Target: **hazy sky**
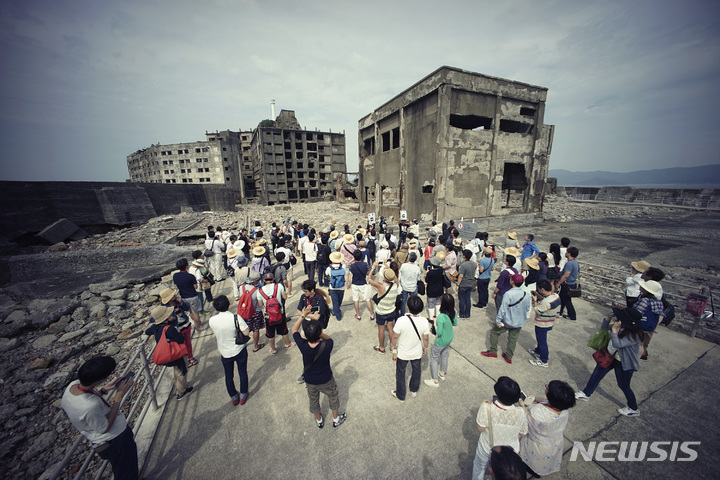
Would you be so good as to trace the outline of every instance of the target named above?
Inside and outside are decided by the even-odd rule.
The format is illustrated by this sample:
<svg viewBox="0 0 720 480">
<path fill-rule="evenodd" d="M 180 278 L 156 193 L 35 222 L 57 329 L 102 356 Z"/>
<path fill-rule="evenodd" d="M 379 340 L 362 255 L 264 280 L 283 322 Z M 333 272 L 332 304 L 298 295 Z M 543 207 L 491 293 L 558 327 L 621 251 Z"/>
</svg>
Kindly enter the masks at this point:
<svg viewBox="0 0 720 480">
<path fill-rule="evenodd" d="M 310 129 L 346 131 L 348 170 L 357 170 L 357 120 L 442 65 L 549 87 L 545 123 L 557 125 L 550 167 L 580 171 L 599 170 L 624 171 L 720 163 L 718 140 L 720 108 L 720 3 L 708 1 L 452 1 L 263 1 L 3 0 L 0 4 L 2 64 L 1 108 L 2 180 L 90 180 L 123 181 L 128 178 L 126 155 L 155 143 L 165 144 L 203 140 L 205 131 L 251 129 L 270 115 L 269 99 L 276 99 L 276 109 L 294 110 L 301 125 Z"/>
</svg>

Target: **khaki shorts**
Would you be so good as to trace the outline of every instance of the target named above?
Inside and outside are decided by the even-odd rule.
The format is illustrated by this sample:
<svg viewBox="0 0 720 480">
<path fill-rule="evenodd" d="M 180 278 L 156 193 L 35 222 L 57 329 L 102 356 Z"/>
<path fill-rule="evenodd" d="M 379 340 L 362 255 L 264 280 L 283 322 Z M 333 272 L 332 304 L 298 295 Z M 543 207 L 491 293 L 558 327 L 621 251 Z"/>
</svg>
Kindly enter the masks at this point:
<svg viewBox="0 0 720 480">
<path fill-rule="evenodd" d="M 352 284 L 351 287 L 353 302 L 365 301 L 369 299 L 368 292 L 369 285 L 356 285 Z"/>
</svg>

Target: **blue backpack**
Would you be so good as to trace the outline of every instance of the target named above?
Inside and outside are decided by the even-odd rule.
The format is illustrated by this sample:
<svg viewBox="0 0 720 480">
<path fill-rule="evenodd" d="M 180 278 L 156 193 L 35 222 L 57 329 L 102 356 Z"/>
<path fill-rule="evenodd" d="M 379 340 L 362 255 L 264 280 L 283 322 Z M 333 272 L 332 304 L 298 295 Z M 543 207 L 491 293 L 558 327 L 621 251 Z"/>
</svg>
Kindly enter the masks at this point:
<svg viewBox="0 0 720 480">
<path fill-rule="evenodd" d="M 330 283 L 330 288 L 337 289 L 345 287 L 345 271 L 343 267 L 339 267 L 335 268 L 336 267 L 331 266 Z"/>
</svg>

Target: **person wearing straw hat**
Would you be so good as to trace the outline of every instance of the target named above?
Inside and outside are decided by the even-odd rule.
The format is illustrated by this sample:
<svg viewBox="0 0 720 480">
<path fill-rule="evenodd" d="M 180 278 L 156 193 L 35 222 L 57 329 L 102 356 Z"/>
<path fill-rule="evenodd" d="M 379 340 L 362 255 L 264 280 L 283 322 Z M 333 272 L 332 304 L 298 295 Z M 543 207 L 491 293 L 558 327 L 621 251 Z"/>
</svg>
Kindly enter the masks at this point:
<svg viewBox="0 0 720 480">
<path fill-rule="evenodd" d="M 264 246 L 257 245 L 252 249 L 253 257 L 251 266 L 251 270 L 257 273 L 261 276 L 264 272 L 267 267 L 269 267 L 270 263 L 265 256 L 265 252 L 266 250 Z"/>
<path fill-rule="evenodd" d="M 172 324 L 176 319 L 173 313 L 173 307 L 165 306 L 159 306 L 150 311 L 154 323 L 145 332 L 145 334 L 154 336 L 156 343 L 162 338 L 162 334 L 164 330 L 167 341 L 181 344 L 185 344 L 185 338 Z M 176 400 L 181 400 L 187 397 L 193 390 L 193 386 L 187 386 L 187 369 L 184 358 L 180 358 L 164 365 L 173 367 L 176 396 Z M 168 327 L 165 331 L 166 326 Z"/>
<path fill-rule="evenodd" d="M 352 234 L 346 234 L 342 237 L 343 243 L 339 248 L 338 251 L 343 254 L 343 265 L 347 267 L 354 262 L 353 252 L 357 249 L 357 247 L 354 242 L 354 238 Z"/>
<path fill-rule="evenodd" d="M 538 257 L 530 257 L 525 259 L 523 264 L 527 269 L 527 273 L 524 284 L 527 291 L 536 291 L 536 284 L 539 279 L 540 273 L 540 266 Z"/>
<path fill-rule="evenodd" d="M 319 272 L 320 275 L 328 279 L 327 285 L 329 294 L 332 301 L 332 312 L 335 316 L 337 321 L 341 321 L 343 316 L 340 308 L 342 304 L 346 287 L 350 285 L 350 275 L 348 270 L 342 265 L 343 255 L 339 252 L 331 252 L 329 256 L 330 265 L 325 268 L 325 271 Z"/>
<path fill-rule="evenodd" d="M 134 385 L 133 377 L 125 378 L 118 377 L 99 388 L 110 376 L 116 367 L 116 361 L 110 356 L 99 356 L 88 359 L 78 370 L 78 379 L 70 383 L 63 393 L 61 405 L 72 425 L 88 440 L 99 457 L 110 462 L 115 479 L 123 479 L 134 480 L 138 479 L 138 463 L 137 448 L 132 431 L 120 409 L 124 397 Z M 111 404 L 101 396 L 116 387 Z"/>
<path fill-rule="evenodd" d="M 199 361 L 193 355 L 191 338 L 192 332 L 190 321 L 185 312 L 189 311 L 190 307 L 178 294 L 178 289 L 166 288 L 159 293 L 161 303 L 165 306 L 173 307 L 174 311 L 174 315 L 178 322 L 174 325 L 181 334 L 183 334 L 188 353 L 187 358 L 187 366 L 190 367 L 197 365 Z"/>
<path fill-rule="evenodd" d="M 520 259 L 521 251 L 514 247 L 509 247 L 504 250 L 505 257 L 509 256 L 513 256 L 515 260 L 513 265 L 510 265 L 516 269 L 519 274 L 522 269 L 522 262 Z"/>
<path fill-rule="evenodd" d="M 657 281 L 640 279 L 639 283 L 640 293 L 638 300 L 632 307 L 642 314 L 641 323 L 643 334 L 643 342 L 640 349 L 641 354 L 640 359 L 647 360 L 648 355 L 647 348 L 656 329 L 658 324 L 663 321 L 664 306 L 661 300 L 663 296 L 663 288 Z"/>
<path fill-rule="evenodd" d="M 392 341 L 393 337 L 393 326 L 398 314 L 395 307 L 396 303 L 396 299 L 400 292 L 396 282 L 396 276 L 394 271 L 390 268 L 383 269 L 383 282 L 377 282 L 371 278 L 371 273 L 369 272 L 367 278 L 368 283 L 377 290 L 377 296 L 379 300 L 375 308 L 375 320 L 378 327 L 378 345 L 373 348 L 379 353 L 385 354 L 385 330 L 387 329 L 389 337 L 390 348 L 393 349 Z"/>
<path fill-rule="evenodd" d="M 640 261 L 631 262 L 631 274 L 625 279 L 626 285 L 625 292 L 626 302 L 626 306 L 631 307 L 637 302 L 640 295 L 640 289 L 639 282 L 642 278 L 642 274 L 651 266 L 648 262 L 642 260 Z"/>
</svg>

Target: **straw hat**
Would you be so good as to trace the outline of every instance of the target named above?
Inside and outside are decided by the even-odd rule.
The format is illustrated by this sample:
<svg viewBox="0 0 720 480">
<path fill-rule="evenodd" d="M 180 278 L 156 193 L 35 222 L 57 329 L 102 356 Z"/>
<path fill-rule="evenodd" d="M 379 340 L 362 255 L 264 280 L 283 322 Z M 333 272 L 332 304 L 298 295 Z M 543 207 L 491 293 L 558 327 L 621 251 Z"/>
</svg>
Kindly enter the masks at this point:
<svg viewBox="0 0 720 480">
<path fill-rule="evenodd" d="M 433 255 L 437 257 L 442 261 L 440 262 L 444 261 L 447 255 L 446 252 L 442 251 L 439 251 Z"/>
<path fill-rule="evenodd" d="M 342 253 L 340 252 L 332 252 L 329 256 L 331 263 L 341 263 L 344 257 Z"/>
<path fill-rule="evenodd" d="M 417 247 L 418 243 L 417 240 L 413 239 L 408 243 L 408 244 L 410 248 L 414 248 Z"/>
<path fill-rule="evenodd" d="M 385 280 L 389 282 L 393 282 L 395 280 L 396 276 L 394 271 L 390 268 L 385 268 L 383 272 L 383 276 Z"/>
<path fill-rule="evenodd" d="M 233 258 L 237 257 L 238 253 L 238 252 L 236 249 L 232 248 L 227 251 L 227 258 Z"/>
<path fill-rule="evenodd" d="M 332 239 L 336 239 L 339 235 L 339 232 L 336 230 L 332 230 L 334 231 L 331 231 L 329 236 L 331 240 Z"/>
<path fill-rule="evenodd" d="M 453 241 L 453 245 L 458 247 L 462 245 L 462 240 L 459 238 L 455 238 Z"/>
<path fill-rule="evenodd" d="M 178 291 L 177 289 L 167 288 L 163 290 L 162 290 L 159 295 L 162 304 L 166 304 L 171 300 L 177 295 Z"/>
<path fill-rule="evenodd" d="M 507 234 L 510 239 L 516 240 L 517 238 L 517 233 L 515 232 L 508 232 L 508 234 Z"/>
<path fill-rule="evenodd" d="M 174 310 L 174 308 L 169 306 L 159 306 L 154 308 L 151 312 L 151 317 L 154 319 L 154 323 L 161 323 L 168 319 Z"/>
<path fill-rule="evenodd" d="M 267 240 L 263 238 L 262 238 L 256 242 L 256 245 L 261 246 L 267 245 Z"/>
<path fill-rule="evenodd" d="M 256 257 L 263 256 L 265 253 L 265 248 L 261 246 L 257 246 L 253 248 L 252 252 Z"/>
<path fill-rule="evenodd" d="M 492 248 L 488 247 L 484 247 L 483 250 L 482 249 L 484 255 L 487 255 L 492 253 Z"/>
<path fill-rule="evenodd" d="M 205 267 L 205 263 L 203 259 L 197 259 L 192 262 L 192 265 L 199 268 L 201 267 Z"/>
<path fill-rule="evenodd" d="M 346 243 L 352 243 L 354 242 L 354 238 L 352 234 L 345 234 L 343 237 L 343 242 Z"/>
<path fill-rule="evenodd" d="M 383 248 L 389 248 L 389 243 L 385 240 L 383 240 L 380 245 L 382 249 Z"/>
<path fill-rule="evenodd" d="M 661 285 L 656 281 L 652 280 L 646 281 L 641 279 L 638 283 L 641 288 L 654 296 L 657 300 L 661 300 L 663 293 L 663 289 Z"/>
<path fill-rule="evenodd" d="M 517 248 L 513 247 L 509 247 L 505 249 L 504 252 L 507 255 L 511 255 L 517 257 L 521 255 L 521 253 Z"/>
<path fill-rule="evenodd" d="M 528 258 L 525 260 L 528 267 L 534 270 L 539 270 L 539 260 L 534 257 L 530 257 L 532 258 Z"/>
<path fill-rule="evenodd" d="M 640 260 L 642 261 L 632 262 L 631 265 L 635 270 L 641 273 L 646 271 L 651 266 L 648 262 Z"/>
</svg>

